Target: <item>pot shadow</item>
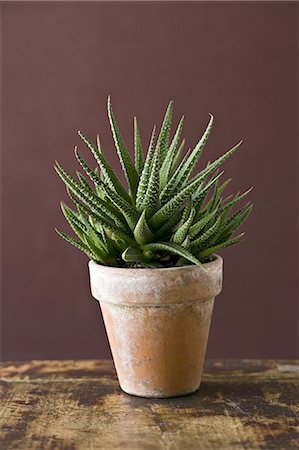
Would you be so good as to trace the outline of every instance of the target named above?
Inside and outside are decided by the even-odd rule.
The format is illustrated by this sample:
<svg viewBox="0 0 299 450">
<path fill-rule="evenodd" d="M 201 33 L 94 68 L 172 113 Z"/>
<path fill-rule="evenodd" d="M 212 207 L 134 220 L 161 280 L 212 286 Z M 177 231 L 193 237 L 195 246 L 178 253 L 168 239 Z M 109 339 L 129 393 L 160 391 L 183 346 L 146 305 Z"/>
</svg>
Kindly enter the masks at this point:
<svg viewBox="0 0 299 450">
<path fill-rule="evenodd" d="M 296 386 L 291 386 L 285 387 L 284 391 L 281 390 L 281 384 L 272 380 L 264 383 L 241 380 L 236 382 L 235 380 L 203 381 L 198 391 L 194 393 L 179 397 L 167 398 L 162 399 L 154 398 L 144 398 L 130 395 L 120 391 L 121 402 L 127 406 L 133 411 L 145 408 L 162 411 L 167 415 L 171 410 L 171 414 L 179 413 L 182 418 L 217 416 L 228 416 L 241 418 L 244 424 L 258 423 L 266 419 L 269 419 L 274 422 L 279 421 L 284 417 L 291 421 L 295 419 L 294 411 L 292 409 L 292 405 L 296 396 Z M 273 392 L 279 393 L 279 400 L 271 400 L 267 394 Z"/>
<path fill-rule="evenodd" d="M 179 404 L 183 402 L 184 404 L 189 405 L 208 399 L 212 403 L 215 401 L 219 401 L 219 396 L 221 396 L 222 400 L 241 396 L 244 400 L 252 398 L 252 396 L 258 396 L 263 394 L 260 385 L 255 383 L 243 382 L 215 381 L 207 381 L 202 383 L 198 390 L 192 393 L 183 396 L 164 398 L 151 398 L 141 397 L 125 393 L 126 392 L 120 391 L 123 397 L 131 400 L 132 406 L 136 405 L 138 407 L 145 402 L 157 403 L 166 404 L 164 403 L 175 404 Z"/>
</svg>

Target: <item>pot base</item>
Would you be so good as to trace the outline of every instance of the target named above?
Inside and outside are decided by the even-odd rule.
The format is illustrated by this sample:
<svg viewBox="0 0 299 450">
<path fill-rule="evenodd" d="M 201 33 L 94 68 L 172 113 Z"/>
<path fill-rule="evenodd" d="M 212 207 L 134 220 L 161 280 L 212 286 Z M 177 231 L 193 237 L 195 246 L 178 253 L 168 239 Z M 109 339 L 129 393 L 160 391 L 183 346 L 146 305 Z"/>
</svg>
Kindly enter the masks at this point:
<svg viewBox="0 0 299 450">
<path fill-rule="evenodd" d="M 121 390 L 126 394 L 137 397 L 142 398 L 151 398 L 156 399 L 161 398 L 175 398 L 190 395 L 194 393 L 198 390 L 200 386 L 199 386 L 195 389 L 185 391 L 177 393 L 170 394 L 166 394 L 164 395 L 161 393 L 143 394 L 138 393 L 123 389 L 120 385 Z"/>
</svg>

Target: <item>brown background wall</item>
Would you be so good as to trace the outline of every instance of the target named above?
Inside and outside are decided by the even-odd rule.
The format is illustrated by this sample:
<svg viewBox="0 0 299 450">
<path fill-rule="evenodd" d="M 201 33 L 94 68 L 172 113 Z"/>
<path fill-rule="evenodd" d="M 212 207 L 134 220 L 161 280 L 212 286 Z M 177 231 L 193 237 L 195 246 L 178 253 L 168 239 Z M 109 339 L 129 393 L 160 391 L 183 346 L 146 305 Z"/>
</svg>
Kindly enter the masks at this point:
<svg viewBox="0 0 299 450">
<path fill-rule="evenodd" d="M 119 172 L 105 111 L 106 97 L 110 92 L 122 131 L 128 144 L 132 144 L 132 116 L 138 114 L 143 139 L 147 142 L 152 125 L 160 120 L 169 99 L 175 99 L 176 121 L 181 113 L 186 115 L 185 135 L 190 146 L 196 142 L 208 119 L 208 111 L 216 115 L 216 124 L 204 160 L 215 158 L 243 137 L 245 142 L 241 151 L 225 164 L 226 176 L 233 176 L 232 190 L 244 190 L 253 184 L 254 212 L 246 224 L 247 240 L 243 245 L 226 250 L 224 289 L 216 304 L 208 351 L 208 357 L 295 357 L 297 343 L 296 238 L 296 128 L 297 124 L 296 47 L 296 3 L 279 2 L 253 3 L 158 3 L 2 2 L 2 76 L 2 353 L 2 359 L 108 357 L 109 351 L 97 303 L 90 298 L 86 257 L 60 240 L 53 230 L 54 226 L 67 229 L 59 207 L 59 199 L 66 198 L 63 186 L 52 170 L 53 159 L 58 159 L 72 171 L 76 168 L 72 147 L 79 142 L 75 131 L 81 129 L 93 137 L 100 130 L 104 148 Z"/>
</svg>

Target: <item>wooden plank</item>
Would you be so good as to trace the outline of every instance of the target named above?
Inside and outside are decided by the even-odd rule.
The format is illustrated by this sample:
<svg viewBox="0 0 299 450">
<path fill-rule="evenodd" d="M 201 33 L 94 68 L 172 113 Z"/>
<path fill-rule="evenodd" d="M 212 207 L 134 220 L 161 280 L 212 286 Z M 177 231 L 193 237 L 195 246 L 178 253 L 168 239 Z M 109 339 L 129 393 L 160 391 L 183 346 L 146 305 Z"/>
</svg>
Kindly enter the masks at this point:
<svg viewBox="0 0 299 450">
<path fill-rule="evenodd" d="M 170 399 L 144 399 L 127 395 L 119 389 L 115 371 L 111 361 L 38 361 L 14 363 L 1 363 L 0 399 L 1 449 L 35 450 L 66 449 L 105 449 L 153 450 L 158 449 L 176 450 L 253 449 L 298 449 L 299 430 L 298 413 L 299 361 L 212 361 L 207 363 L 202 385 L 197 393 L 185 397 Z"/>
</svg>

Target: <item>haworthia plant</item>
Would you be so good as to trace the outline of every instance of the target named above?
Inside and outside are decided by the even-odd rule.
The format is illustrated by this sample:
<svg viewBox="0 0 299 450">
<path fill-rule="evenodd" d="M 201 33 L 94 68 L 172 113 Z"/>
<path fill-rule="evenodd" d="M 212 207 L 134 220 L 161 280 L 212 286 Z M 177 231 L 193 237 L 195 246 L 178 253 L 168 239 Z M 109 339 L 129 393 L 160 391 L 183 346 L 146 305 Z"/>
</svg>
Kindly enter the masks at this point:
<svg viewBox="0 0 299 450">
<path fill-rule="evenodd" d="M 97 165 L 95 169 L 90 167 L 75 146 L 75 155 L 84 173 L 77 172 L 77 179 L 70 175 L 59 163 L 55 163 L 55 170 L 66 186 L 67 192 L 74 205 L 74 210 L 62 202 L 61 207 L 65 217 L 77 238 L 56 230 L 61 237 L 83 252 L 98 264 L 123 267 L 154 268 L 172 267 L 191 264 L 201 265 L 213 259 L 215 252 L 240 242 L 244 234 L 235 235 L 236 231 L 246 220 L 252 209 L 252 204 L 248 203 L 234 212 L 234 207 L 247 196 L 251 189 L 239 194 L 223 197 L 222 194 L 230 180 L 219 182 L 224 172 L 219 172 L 219 168 L 240 146 L 240 142 L 214 161 L 207 164 L 199 173 L 192 175 L 203 152 L 213 126 L 214 118 L 212 114 L 202 136 L 198 141 L 194 148 L 183 154 L 184 141 L 181 137 L 184 117 L 180 121 L 171 137 L 171 128 L 173 101 L 168 106 L 160 130 L 153 129 L 146 155 L 141 140 L 137 119 L 134 117 L 134 159 L 127 148 L 119 130 L 109 96 L 108 101 L 108 116 L 117 152 L 127 183 L 126 188 L 120 181 L 106 159 L 98 137 L 96 144 L 79 131 L 79 135 L 96 160 Z"/>
</svg>

